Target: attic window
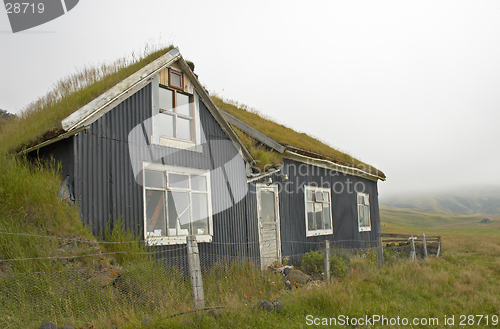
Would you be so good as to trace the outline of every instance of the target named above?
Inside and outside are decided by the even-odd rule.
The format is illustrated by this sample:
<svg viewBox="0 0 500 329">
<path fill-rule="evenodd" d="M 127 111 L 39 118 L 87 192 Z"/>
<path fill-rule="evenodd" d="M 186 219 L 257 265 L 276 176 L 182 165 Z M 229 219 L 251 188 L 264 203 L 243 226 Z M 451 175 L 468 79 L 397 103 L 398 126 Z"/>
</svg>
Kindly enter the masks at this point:
<svg viewBox="0 0 500 329">
<path fill-rule="evenodd" d="M 194 142 L 194 116 L 191 96 L 177 91 L 161 87 L 159 89 L 159 127 L 161 127 L 160 134 L 161 136 L 179 139 Z"/>
<path fill-rule="evenodd" d="M 183 90 L 183 73 L 179 71 L 169 68 L 169 87 L 175 88 L 176 89 Z"/>
<path fill-rule="evenodd" d="M 359 232 L 370 231 L 371 231 L 370 208 L 369 194 L 363 193 L 359 193 L 357 194 L 358 214 L 358 222 Z"/>
<path fill-rule="evenodd" d="M 333 234 L 333 229 L 331 211 L 331 193 L 329 188 L 325 188 L 312 186 L 305 186 L 304 191 L 305 191 L 306 223 L 306 236 L 312 236 Z"/>
</svg>

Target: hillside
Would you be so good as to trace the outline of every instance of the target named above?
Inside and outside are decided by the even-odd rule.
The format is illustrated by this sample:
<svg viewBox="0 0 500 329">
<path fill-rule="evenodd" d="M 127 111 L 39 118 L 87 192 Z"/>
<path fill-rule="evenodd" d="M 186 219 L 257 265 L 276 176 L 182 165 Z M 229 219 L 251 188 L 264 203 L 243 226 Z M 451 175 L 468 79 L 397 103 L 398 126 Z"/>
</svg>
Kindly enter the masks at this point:
<svg viewBox="0 0 500 329">
<path fill-rule="evenodd" d="M 410 194 L 381 198 L 380 203 L 386 206 L 405 209 L 429 211 L 446 214 L 467 215 L 482 215 L 489 216 L 500 215 L 500 187 L 487 187 L 479 188 L 470 188 L 440 193 Z"/>
</svg>

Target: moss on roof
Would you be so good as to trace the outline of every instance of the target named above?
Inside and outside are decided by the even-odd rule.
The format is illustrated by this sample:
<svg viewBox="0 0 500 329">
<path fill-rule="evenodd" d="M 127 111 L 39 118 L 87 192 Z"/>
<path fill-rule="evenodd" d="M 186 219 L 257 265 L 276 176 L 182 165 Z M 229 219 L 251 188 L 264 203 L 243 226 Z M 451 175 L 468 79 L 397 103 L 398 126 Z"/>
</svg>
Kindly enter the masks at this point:
<svg viewBox="0 0 500 329">
<path fill-rule="evenodd" d="M 235 105 L 216 96 L 211 96 L 212 100 L 219 109 L 229 114 L 284 146 L 297 148 L 315 154 L 317 157 L 324 158 L 338 164 L 358 168 L 366 172 L 385 178 L 385 176 L 383 172 L 365 163 L 354 158 L 348 154 L 335 149 L 328 145 L 304 133 L 299 133 L 292 129 L 268 119 L 253 111 L 249 111 L 246 107 Z M 262 169 L 265 165 L 272 165 L 281 162 L 281 154 L 262 145 L 257 141 L 244 133 L 233 126 L 234 131 L 235 130 L 245 146 L 254 158 L 258 161 L 257 166 Z"/>
<path fill-rule="evenodd" d="M 62 133 L 61 121 L 74 112 L 99 96 L 129 76 L 165 54 L 174 47 L 169 46 L 144 54 L 144 56 L 130 60 L 122 59 L 116 61 L 111 64 L 103 64 L 97 67 L 86 67 L 71 75 L 59 81 L 45 96 L 41 97 L 27 106 L 20 115 L 4 126 L 0 134 L 0 152 L 19 152 Z"/>
</svg>

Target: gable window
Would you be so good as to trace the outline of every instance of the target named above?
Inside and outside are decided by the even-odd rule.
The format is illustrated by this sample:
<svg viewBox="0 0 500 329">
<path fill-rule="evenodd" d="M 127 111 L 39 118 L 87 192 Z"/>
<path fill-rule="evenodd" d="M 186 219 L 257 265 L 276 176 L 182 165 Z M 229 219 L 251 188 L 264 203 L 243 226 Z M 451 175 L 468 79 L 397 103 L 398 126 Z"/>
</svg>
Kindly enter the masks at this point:
<svg viewBox="0 0 500 329">
<path fill-rule="evenodd" d="M 183 90 L 183 73 L 179 71 L 177 71 L 171 68 L 169 68 L 169 86 L 176 89 Z"/>
<path fill-rule="evenodd" d="M 166 137 L 175 138 L 187 141 L 194 141 L 194 119 L 191 96 L 183 93 L 160 86 L 159 91 L 159 121 L 158 123 L 161 128 L 160 135 Z"/>
<path fill-rule="evenodd" d="M 358 193 L 357 196 L 358 219 L 358 221 L 359 232 L 367 231 L 371 231 L 370 208 L 369 198 L 369 194 L 363 193 Z"/>
<path fill-rule="evenodd" d="M 200 243 L 211 241 L 212 229 L 212 217 L 210 187 L 210 176 L 208 171 L 190 168 L 167 166 L 160 164 L 149 164 L 144 170 L 144 191 L 145 237 L 151 244 L 169 244 L 186 243 L 186 235 L 195 235 Z"/>
<path fill-rule="evenodd" d="M 325 188 L 312 186 L 305 186 L 304 190 L 305 194 L 306 219 L 306 236 L 312 236 L 333 234 L 333 228 L 331 212 L 331 193 L 329 188 Z"/>
</svg>

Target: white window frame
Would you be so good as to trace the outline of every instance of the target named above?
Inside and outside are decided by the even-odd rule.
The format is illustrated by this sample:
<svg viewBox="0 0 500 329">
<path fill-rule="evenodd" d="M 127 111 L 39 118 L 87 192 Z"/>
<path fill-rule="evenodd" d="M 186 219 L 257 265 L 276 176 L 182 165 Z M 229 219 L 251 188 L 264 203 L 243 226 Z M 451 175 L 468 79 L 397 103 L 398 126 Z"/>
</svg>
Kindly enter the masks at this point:
<svg viewBox="0 0 500 329">
<path fill-rule="evenodd" d="M 201 169 L 159 164 L 161 163 L 144 162 L 143 167 L 143 216 L 144 220 L 143 224 L 144 238 L 148 245 L 164 245 L 185 244 L 187 235 L 163 236 L 158 236 L 148 235 L 147 226 L 146 191 L 149 190 L 160 190 L 165 191 L 165 205 L 164 205 L 166 220 L 166 233 L 169 234 L 168 224 L 169 220 L 168 215 L 168 191 L 184 191 L 189 193 L 189 200 L 190 204 L 191 218 L 193 209 L 192 204 L 192 192 L 190 184 L 190 181 L 188 189 L 178 189 L 170 187 L 168 179 L 168 174 L 177 174 L 193 176 L 202 176 L 206 177 L 207 188 L 208 216 L 208 234 L 195 234 L 197 242 L 212 242 L 213 234 L 213 219 L 211 193 L 210 171 Z M 164 189 L 152 188 L 145 186 L 145 170 L 162 172 L 165 174 L 166 186 Z M 201 193 L 196 191 L 193 193 Z"/>
<path fill-rule="evenodd" d="M 329 188 L 313 186 L 304 186 L 304 200 L 305 218 L 306 236 L 309 237 L 314 236 L 329 235 L 333 234 L 333 220 L 332 211 L 331 194 L 331 189 Z M 314 193 L 317 192 L 328 192 L 328 200 L 320 202 L 313 201 L 314 204 L 319 203 L 323 204 L 328 202 L 330 211 L 329 213 L 330 219 L 330 229 L 313 230 L 309 230 L 307 204 L 308 204 L 307 195 L 308 190 Z"/>
<path fill-rule="evenodd" d="M 152 80 L 152 121 L 153 129 L 151 139 L 151 143 L 159 145 L 202 153 L 203 149 L 202 131 L 200 121 L 199 104 L 200 100 L 196 90 L 188 88 L 182 92 L 188 96 L 189 94 L 192 114 L 192 128 L 193 140 L 186 140 L 173 137 L 169 137 L 161 134 L 162 130 L 159 123 L 161 121 L 155 117 L 162 115 L 166 115 L 161 113 L 159 104 L 160 100 L 160 88 L 167 89 L 173 91 L 174 97 L 178 90 L 162 85 L 160 87 L 158 74 L 155 74 Z M 175 114 L 174 111 L 170 114 Z"/>
<path fill-rule="evenodd" d="M 370 207 L 369 194 L 365 193 L 357 193 L 357 206 L 358 220 L 358 224 L 359 232 L 367 232 L 371 231 L 371 216 Z M 362 226 L 361 224 L 360 211 L 360 207 L 364 207 L 365 209 L 365 215 L 367 212 L 368 216 L 368 226 Z"/>
</svg>

